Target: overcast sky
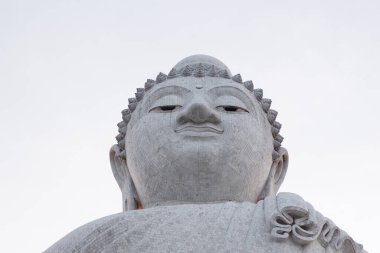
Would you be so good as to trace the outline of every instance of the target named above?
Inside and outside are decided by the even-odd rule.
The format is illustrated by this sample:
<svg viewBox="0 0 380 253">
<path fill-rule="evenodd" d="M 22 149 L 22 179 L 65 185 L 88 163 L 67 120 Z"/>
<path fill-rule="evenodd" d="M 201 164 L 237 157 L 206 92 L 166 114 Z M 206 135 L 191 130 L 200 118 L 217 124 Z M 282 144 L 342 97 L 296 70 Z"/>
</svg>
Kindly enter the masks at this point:
<svg viewBox="0 0 380 253">
<path fill-rule="evenodd" d="M 114 143 L 121 110 L 127 107 L 127 99 L 134 94 L 135 88 L 143 86 L 146 78 L 155 78 L 160 71 L 167 73 L 178 61 L 187 56 L 200 53 L 212 55 L 223 61 L 231 70 L 233 74 L 240 73 L 244 80 L 253 80 L 255 86 L 264 89 L 264 96 L 273 99 L 272 107 L 279 111 L 278 119 L 282 124 L 283 146 L 288 149 L 290 156 L 289 170 L 281 191 L 289 191 L 297 193 L 346 231 L 370 252 L 380 252 L 378 240 L 380 177 L 379 167 L 380 141 L 379 99 L 380 93 L 380 1 L 342 1 L 198 1 L 91 1 L 87 0 L 67 1 L 0 1 L 0 216 L 1 252 L 40 252 L 77 227 L 95 219 L 121 211 L 121 194 L 111 171 L 108 158 L 108 150 Z"/>
</svg>

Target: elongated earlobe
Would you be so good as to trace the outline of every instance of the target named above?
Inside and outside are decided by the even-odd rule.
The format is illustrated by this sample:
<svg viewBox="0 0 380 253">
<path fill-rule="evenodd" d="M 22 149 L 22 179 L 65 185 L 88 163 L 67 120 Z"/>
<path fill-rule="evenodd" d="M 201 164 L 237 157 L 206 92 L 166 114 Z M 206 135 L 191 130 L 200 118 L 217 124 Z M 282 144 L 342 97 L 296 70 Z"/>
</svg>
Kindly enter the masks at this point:
<svg viewBox="0 0 380 253">
<path fill-rule="evenodd" d="M 133 210 L 138 209 L 142 209 L 141 203 L 137 194 L 132 178 L 131 178 L 127 164 L 127 161 L 126 157 L 122 155 L 119 145 L 113 145 L 111 148 L 109 155 L 110 155 L 110 161 L 113 174 L 120 188 L 122 193 L 122 197 L 123 211 Z"/>
<path fill-rule="evenodd" d="M 286 149 L 282 147 L 280 147 L 276 153 L 279 155 L 274 159 L 265 185 L 257 201 L 261 200 L 268 196 L 275 196 L 277 193 L 285 177 L 287 171 L 289 159 L 288 153 Z"/>
<path fill-rule="evenodd" d="M 289 156 L 287 150 L 284 148 L 279 148 L 278 152 L 280 156 L 277 160 L 273 162 L 274 166 L 273 166 L 275 169 L 273 177 L 273 189 L 275 195 L 278 191 L 283 182 L 286 175 L 287 169 L 288 168 Z"/>
</svg>

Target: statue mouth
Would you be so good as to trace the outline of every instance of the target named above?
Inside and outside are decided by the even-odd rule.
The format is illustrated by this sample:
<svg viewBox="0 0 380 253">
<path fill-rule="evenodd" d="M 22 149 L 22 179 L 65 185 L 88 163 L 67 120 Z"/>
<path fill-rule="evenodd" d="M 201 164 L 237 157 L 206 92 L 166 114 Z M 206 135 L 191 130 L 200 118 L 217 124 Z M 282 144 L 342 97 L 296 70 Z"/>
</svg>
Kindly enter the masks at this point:
<svg viewBox="0 0 380 253">
<path fill-rule="evenodd" d="M 193 125 L 195 124 L 187 124 L 185 125 L 180 127 L 175 130 L 176 133 L 180 133 L 197 134 L 197 133 L 201 134 L 205 133 L 206 134 L 210 133 L 211 134 L 221 134 L 225 131 L 213 125 L 209 124 Z"/>
</svg>

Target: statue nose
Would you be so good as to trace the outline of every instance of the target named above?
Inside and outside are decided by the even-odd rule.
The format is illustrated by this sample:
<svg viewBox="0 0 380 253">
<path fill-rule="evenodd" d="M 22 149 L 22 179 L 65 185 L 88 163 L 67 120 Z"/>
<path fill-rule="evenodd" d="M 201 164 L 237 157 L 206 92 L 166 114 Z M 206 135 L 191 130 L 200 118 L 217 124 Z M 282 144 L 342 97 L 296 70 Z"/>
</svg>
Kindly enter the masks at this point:
<svg viewBox="0 0 380 253">
<path fill-rule="evenodd" d="M 177 116 L 177 121 L 180 125 L 187 122 L 191 122 L 199 124 L 204 123 L 212 123 L 217 124 L 221 122 L 220 116 L 218 114 L 216 110 L 212 108 L 208 102 L 202 99 L 194 99 L 190 104 L 186 106 L 182 112 Z"/>
</svg>

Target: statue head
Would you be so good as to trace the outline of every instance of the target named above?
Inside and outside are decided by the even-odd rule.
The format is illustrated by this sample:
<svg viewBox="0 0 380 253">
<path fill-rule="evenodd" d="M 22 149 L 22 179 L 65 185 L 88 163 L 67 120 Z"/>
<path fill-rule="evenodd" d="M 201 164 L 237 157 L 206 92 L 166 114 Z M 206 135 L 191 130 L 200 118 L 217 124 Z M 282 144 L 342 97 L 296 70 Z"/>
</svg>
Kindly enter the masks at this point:
<svg viewBox="0 0 380 253">
<path fill-rule="evenodd" d="M 285 176 L 288 164 L 288 152 L 280 146 L 283 139 L 279 132 L 281 126 L 276 120 L 277 112 L 269 108 L 272 100 L 264 98 L 262 89 L 254 89 L 252 81 L 243 82 L 239 74 L 232 76 L 230 70 L 220 61 L 212 57 L 203 55 L 194 55 L 181 60 L 167 75 L 160 73 L 155 80 L 148 79 L 144 88 L 138 88 L 135 97 L 129 99 L 128 109 L 122 111 L 123 121 L 118 124 L 119 134 L 116 138 L 119 143 L 111 148 L 110 157 L 112 170 L 122 192 L 124 210 L 149 207 L 164 204 L 221 202 L 228 201 L 249 201 L 254 203 L 268 196 L 276 194 Z"/>
</svg>

